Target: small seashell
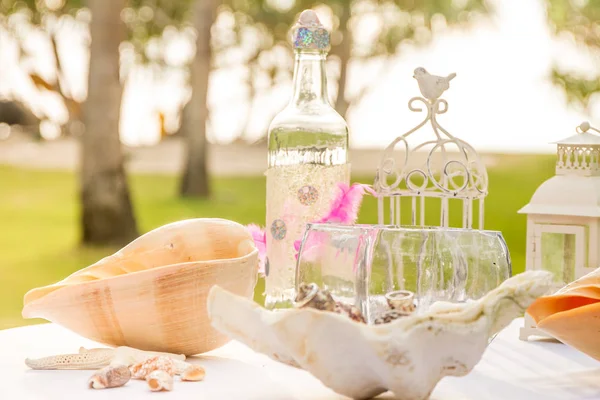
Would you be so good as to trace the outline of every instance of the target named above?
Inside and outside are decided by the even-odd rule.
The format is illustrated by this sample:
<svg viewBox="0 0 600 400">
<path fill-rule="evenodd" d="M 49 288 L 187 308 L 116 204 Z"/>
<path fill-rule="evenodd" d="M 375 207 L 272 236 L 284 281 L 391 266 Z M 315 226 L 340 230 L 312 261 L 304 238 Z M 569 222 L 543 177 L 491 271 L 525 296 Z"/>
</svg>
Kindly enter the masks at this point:
<svg viewBox="0 0 600 400">
<path fill-rule="evenodd" d="M 200 381 L 204 379 L 206 373 L 204 368 L 198 365 L 190 364 L 181 374 L 181 381 Z"/>
<path fill-rule="evenodd" d="M 88 382 L 89 388 L 97 389 L 101 389 L 119 387 L 124 385 L 131 379 L 131 372 L 127 366 L 122 365 L 117 367 L 110 366 L 100 369 L 91 376 Z"/>
<path fill-rule="evenodd" d="M 320 288 L 314 283 L 308 284 L 302 283 L 299 287 L 294 306 L 297 308 L 302 308 L 306 307 L 313 308 L 324 311 L 335 311 L 335 301 L 329 291 Z"/>
<path fill-rule="evenodd" d="M 344 315 L 357 322 L 366 323 L 366 322 L 360 310 L 354 306 L 340 302 L 336 302 L 335 307 L 335 312 Z"/>
<path fill-rule="evenodd" d="M 397 319 L 411 315 L 411 313 L 394 310 L 390 310 L 383 313 L 376 318 L 375 317 L 374 324 L 376 325 L 389 323 Z"/>
<path fill-rule="evenodd" d="M 176 366 L 173 360 L 166 356 L 156 356 L 147 359 L 140 363 L 132 365 L 130 368 L 132 376 L 132 379 L 144 379 L 151 373 L 158 370 L 163 371 L 173 377 L 176 373 Z"/>
<path fill-rule="evenodd" d="M 412 313 L 415 309 L 414 297 L 414 293 L 406 290 L 397 290 L 386 294 L 385 297 L 390 308 L 397 311 L 405 313 Z"/>
<path fill-rule="evenodd" d="M 346 316 L 355 321 L 365 323 L 366 322 L 361 312 L 355 306 L 335 301 L 329 291 L 325 289 L 321 289 L 314 283 L 308 284 L 302 283 L 299 287 L 294 306 L 297 308 L 309 307 L 324 311 L 335 312 Z"/>
<path fill-rule="evenodd" d="M 148 374 L 145 379 L 149 386 L 151 391 L 163 391 L 161 390 L 169 391 L 173 391 L 173 376 L 163 370 L 157 369 Z"/>
</svg>

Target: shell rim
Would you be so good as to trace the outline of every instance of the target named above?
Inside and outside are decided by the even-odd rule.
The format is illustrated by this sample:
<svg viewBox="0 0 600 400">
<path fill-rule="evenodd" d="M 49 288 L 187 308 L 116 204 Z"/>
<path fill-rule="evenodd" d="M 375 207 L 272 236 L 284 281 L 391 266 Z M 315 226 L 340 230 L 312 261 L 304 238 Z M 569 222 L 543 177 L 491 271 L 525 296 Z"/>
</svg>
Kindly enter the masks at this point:
<svg viewBox="0 0 600 400">
<path fill-rule="evenodd" d="M 65 289 L 72 287 L 86 287 L 83 285 L 94 284 L 100 281 L 110 281 L 124 277 L 149 273 L 152 271 L 158 271 L 177 266 L 186 266 L 195 264 L 202 265 L 209 263 L 219 265 L 227 262 L 238 261 L 255 256 L 257 261 L 256 272 L 258 275 L 258 250 L 255 246 L 252 251 L 243 256 L 232 258 L 227 258 L 214 260 L 192 261 L 181 263 L 170 264 L 138 271 L 118 275 L 105 278 L 97 279 L 78 283 L 71 285 L 66 285 L 26 304 L 24 304 L 21 313 L 23 318 L 26 319 L 39 318 L 37 317 L 25 317 L 25 312 L 26 308 L 29 308 L 42 300 L 47 298 Z M 25 293 L 24 297 L 33 290 L 53 285 L 49 285 L 31 289 Z M 55 284 L 60 283 L 59 282 L 53 283 Z"/>
</svg>

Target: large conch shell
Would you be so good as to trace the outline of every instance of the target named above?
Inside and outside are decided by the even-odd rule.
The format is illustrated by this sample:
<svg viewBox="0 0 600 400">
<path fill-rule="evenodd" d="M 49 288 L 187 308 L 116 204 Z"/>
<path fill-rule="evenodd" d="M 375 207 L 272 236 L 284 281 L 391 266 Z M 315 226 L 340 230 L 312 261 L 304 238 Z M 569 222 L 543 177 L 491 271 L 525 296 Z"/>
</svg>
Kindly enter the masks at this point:
<svg viewBox="0 0 600 400">
<path fill-rule="evenodd" d="M 206 302 L 208 292 L 213 285 L 219 285 L 236 294 L 248 298 L 252 297 L 257 279 L 258 253 L 251 235 L 245 227 L 237 223 L 221 219 L 190 219 L 166 225 L 144 234 L 119 251 L 75 273 L 55 284 L 31 290 L 25 295 L 22 315 L 26 318 L 43 318 L 61 325 L 89 339 L 112 346 L 127 346 L 143 350 L 191 355 L 209 351 L 226 343 L 230 339 L 211 327 L 207 317 Z"/>
<path fill-rule="evenodd" d="M 251 301 L 233 294 L 219 287 L 214 287 L 209 294 L 208 303 L 209 316 L 214 327 L 271 358 L 306 370 L 336 392 L 355 399 L 371 398 L 389 390 L 399 399 L 408 400 L 426 399 L 443 376 L 465 376 L 479 361 L 491 338 L 522 313 L 534 299 L 546 293 L 552 283 L 552 275 L 544 271 L 533 271 L 523 273 L 509 279 L 477 301 L 459 304 L 435 303 L 429 310 L 399 319 L 385 325 L 368 325 L 356 322 L 342 315 L 308 308 L 268 311 Z"/>
<path fill-rule="evenodd" d="M 551 296 L 545 296 L 538 299 L 528 308 L 527 312 L 534 320 L 538 329 L 600 361 L 600 341 L 598 335 L 600 331 L 600 268 L 599 268 L 569 284 Z"/>
</svg>

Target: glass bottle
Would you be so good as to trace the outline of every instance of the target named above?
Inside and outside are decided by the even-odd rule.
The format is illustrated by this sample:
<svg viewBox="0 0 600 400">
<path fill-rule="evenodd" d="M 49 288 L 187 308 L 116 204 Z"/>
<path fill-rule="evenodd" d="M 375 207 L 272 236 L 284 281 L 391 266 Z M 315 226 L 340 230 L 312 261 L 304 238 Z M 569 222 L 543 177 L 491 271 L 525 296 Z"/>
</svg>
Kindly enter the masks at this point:
<svg viewBox="0 0 600 400">
<path fill-rule="evenodd" d="M 289 308 L 294 297 L 296 257 L 298 246 L 301 240 L 307 223 L 318 221 L 326 215 L 339 192 L 337 188 L 340 183 L 348 185 L 350 180 L 350 166 L 348 162 L 348 128 L 344 119 L 332 107 L 328 99 L 325 61 L 329 48 L 329 32 L 323 27 L 314 11 L 306 10 L 301 15 L 293 30 L 293 43 L 295 58 L 292 96 L 288 105 L 271 122 L 268 132 L 268 156 L 266 214 L 267 246 L 265 307 L 270 308 Z"/>
</svg>

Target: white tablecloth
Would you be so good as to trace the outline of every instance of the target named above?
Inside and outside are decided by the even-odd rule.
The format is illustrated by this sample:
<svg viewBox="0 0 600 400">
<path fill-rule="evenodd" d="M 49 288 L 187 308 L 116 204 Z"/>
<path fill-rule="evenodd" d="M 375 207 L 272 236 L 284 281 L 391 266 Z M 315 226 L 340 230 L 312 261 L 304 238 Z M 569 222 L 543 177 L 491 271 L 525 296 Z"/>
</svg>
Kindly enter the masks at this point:
<svg viewBox="0 0 600 400">
<path fill-rule="evenodd" d="M 100 346 L 54 324 L 44 324 L 0 331 L 0 400 L 58 399 L 67 400 L 96 399 L 127 400 L 159 397 L 175 399 L 204 400 L 336 400 L 348 399 L 329 390 L 307 372 L 283 365 L 251 350 L 238 342 L 233 342 L 204 356 L 189 359 L 204 366 L 208 374 L 203 382 L 176 382 L 173 392 L 152 393 L 143 381 L 130 381 L 125 387 L 103 390 L 87 389 L 86 382 L 92 371 L 32 371 L 23 364 L 26 357 L 34 358 L 63 353 L 76 353 L 81 345 L 88 348 Z M 431 400 L 541 400 L 600 399 L 600 363 L 589 357 L 563 344 L 546 340 L 523 342 L 518 339 L 518 330 L 523 321 L 519 319 L 498 335 L 488 348 L 481 361 L 469 375 L 460 378 L 446 377 L 438 385 L 432 395 Z M 379 398 L 390 398 L 388 393 Z"/>
</svg>

